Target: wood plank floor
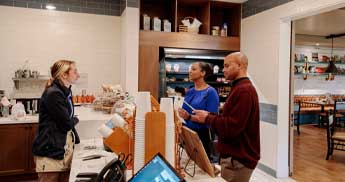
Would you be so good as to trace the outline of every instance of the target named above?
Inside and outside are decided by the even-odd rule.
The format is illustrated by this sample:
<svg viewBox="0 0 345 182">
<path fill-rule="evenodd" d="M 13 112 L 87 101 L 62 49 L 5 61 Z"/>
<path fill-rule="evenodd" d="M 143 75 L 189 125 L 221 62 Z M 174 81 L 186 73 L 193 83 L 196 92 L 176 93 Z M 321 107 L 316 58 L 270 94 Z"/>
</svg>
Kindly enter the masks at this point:
<svg viewBox="0 0 345 182">
<path fill-rule="evenodd" d="M 320 128 L 310 125 L 303 125 L 300 129 L 300 136 L 298 136 L 296 130 L 294 137 L 294 168 L 292 178 L 299 182 L 308 182 L 312 181 L 325 182 L 345 182 L 345 151 L 335 151 L 328 161 L 325 159 L 327 150 L 326 139 L 326 132 L 325 128 Z"/>
</svg>

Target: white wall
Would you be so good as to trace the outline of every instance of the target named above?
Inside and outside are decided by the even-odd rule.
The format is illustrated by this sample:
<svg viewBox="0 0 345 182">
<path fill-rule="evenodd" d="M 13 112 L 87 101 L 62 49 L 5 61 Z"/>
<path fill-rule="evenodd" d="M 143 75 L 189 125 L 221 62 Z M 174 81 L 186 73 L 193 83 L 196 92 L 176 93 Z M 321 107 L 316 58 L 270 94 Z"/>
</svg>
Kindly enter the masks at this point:
<svg viewBox="0 0 345 182">
<path fill-rule="evenodd" d="M 297 95 L 321 95 L 326 94 L 328 93 L 333 95 L 333 94 L 337 95 L 338 94 L 345 94 L 345 76 L 343 75 L 335 75 L 335 76 L 334 80 L 330 81 L 326 81 L 326 75 L 316 75 L 308 76 L 308 79 L 306 80 L 303 79 L 303 75 L 297 75 L 299 76 L 295 76 L 294 94 Z"/>
<path fill-rule="evenodd" d="M 260 130 L 261 150 L 261 158 L 260 163 L 261 163 L 273 169 L 276 169 L 276 165 L 277 147 L 277 133 L 276 126 L 272 124 L 265 122 L 261 122 L 260 125 Z M 270 138 L 270 139 L 268 142 L 267 139 Z M 266 132 L 269 131 L 271 132 Z"/>
<path fill-rule="evenodd" d="M 0 6 L 0 89 L 6 89 L 7 96 L 11 91 L 13 86 L 12 77 L 14 77 L 14 71 L 22 66 L 25 60 L 29 60 L 31 68 L 40 71 L 42 74 L 47 75 L 50 67 L 54 61 L 61 59 L 68 59 L 76 61 L 79 72 L 88 74 L 88 91 L 93 93 L 101 90 L 101 84 L 104 83 L 120 84 L 121 28 L 121 22 L 120 17 L 66 12 L 41 10 L 14 7 Z M 80 89 L 74 91 L 78 94 Z"/>
<path fill-rule="evenodd" d="M 241 35 L 241 50 L 249 57 L 249 72 L 256 81 L 256 85 L 261 93 L 260 100 L 262 102 L 261 97 L 266 98 L 266 103 L 278 105 L 278 114 L 277 125 L 273 127 L 267 127 L 261 124 L 261 146 L 263 152 L 261 162 L 276 171 L 277 177 L 288 177 L 288 132 L 289 126 L 288 122 L 289 98 L 289 70 L 290 38 L 289 21 L 293 19 L 300 18 L 340 7 L 345 5 L 345 0 L 295 0 L 288 3 L 249 17 L 242 20 Z M 276 149 L 267 146 L 272 142 Z M 262 133 L 268 133 L 271 135 L 265 135 Z"/>
</svg>

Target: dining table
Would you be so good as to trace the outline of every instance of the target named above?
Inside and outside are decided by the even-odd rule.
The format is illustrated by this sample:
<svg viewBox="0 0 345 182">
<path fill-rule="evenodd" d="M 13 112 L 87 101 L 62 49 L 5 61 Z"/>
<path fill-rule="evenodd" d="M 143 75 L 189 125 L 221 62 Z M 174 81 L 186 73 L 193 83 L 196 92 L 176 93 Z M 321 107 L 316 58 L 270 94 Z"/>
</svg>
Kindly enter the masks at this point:
<svg viewBox="0 0 345 182">
<path fill-rule="evenodd" d="M 315 105 L 320 106 L 320 110 L 319 115 L 320 116 L 318 122 L 318 126 L 321 127 L 321 121 L 323 116 L 327 117 L 327 115 L 326 111 L 327 112 L 332 109 L 334 108 L 334 102 L 330 102 L 318 101 L 301 101 L 301 103 Z"/>
</svg>

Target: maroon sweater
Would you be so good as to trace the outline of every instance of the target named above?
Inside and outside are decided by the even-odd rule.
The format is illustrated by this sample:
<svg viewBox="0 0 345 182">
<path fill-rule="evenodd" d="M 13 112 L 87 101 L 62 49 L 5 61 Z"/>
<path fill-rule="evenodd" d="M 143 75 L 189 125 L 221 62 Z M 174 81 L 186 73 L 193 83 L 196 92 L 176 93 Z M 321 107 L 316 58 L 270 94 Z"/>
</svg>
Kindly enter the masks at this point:
<svg viewBox="0 0 345 182">
<path fill-rule="evenodd" d="M 214 129 L 218 135 L 218 150 L 222 158 L 232 157 L 240 162 L 248 168 L 253 169 L 255 168 L 260 157 L 259 110 L 259 105 L 257 93 L 251 82 L 248 78 L 241 78 L 234 81 L 233 86 L 224 105 L 222 115 L 215 115 L 209 114 L 206 119 L 206 123 L 210 125 L 212 129 Z"/>
</svg>

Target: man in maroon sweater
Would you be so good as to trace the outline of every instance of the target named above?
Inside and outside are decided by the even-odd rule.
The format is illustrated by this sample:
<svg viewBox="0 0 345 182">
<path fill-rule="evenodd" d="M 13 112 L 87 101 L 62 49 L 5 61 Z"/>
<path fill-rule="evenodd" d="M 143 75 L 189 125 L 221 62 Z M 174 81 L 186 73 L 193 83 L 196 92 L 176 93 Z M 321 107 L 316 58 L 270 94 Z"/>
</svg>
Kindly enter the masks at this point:
<svg viewBox="0 0 345 182">
<path fill-rule="evenodd" d="M 217 115 L 201 110 L 194 110 L 196 122 L 209 124 L 212 129 L 218 134 L 218 150 L 220 154 L 221 176 L 228 181 L 239 181 L 241 182 L 248 181 L 260 158 L 259 110 L 259 106 L 258 97 L 255 89 L 250 80 L 248 79 L 247 74 L 248 58 L 242 53 L 239 52 L 228 55 L 224 60 L 224 75 L 227 79 L 232 81 L 232 88 L 224 105 L 222 115 Z"/>
</svg>

